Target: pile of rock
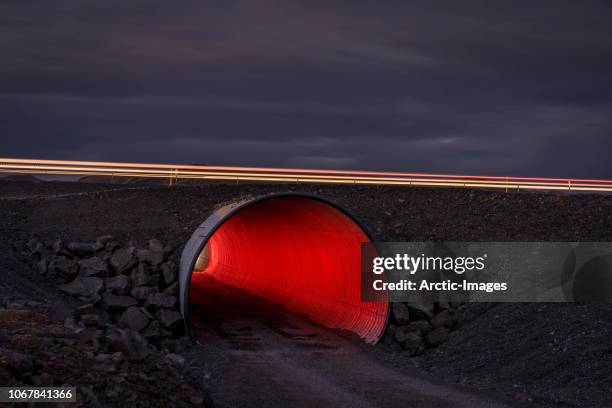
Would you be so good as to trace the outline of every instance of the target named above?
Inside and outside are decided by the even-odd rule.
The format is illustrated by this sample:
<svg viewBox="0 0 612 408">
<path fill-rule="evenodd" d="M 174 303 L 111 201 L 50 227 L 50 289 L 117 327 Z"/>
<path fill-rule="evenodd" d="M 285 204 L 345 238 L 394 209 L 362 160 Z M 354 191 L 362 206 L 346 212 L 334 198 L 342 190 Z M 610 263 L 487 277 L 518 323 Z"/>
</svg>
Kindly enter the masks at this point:
<svg viewBox="0 0 612 408">
<path fill-rule="evenodd" d="M 48 243 L 34 238 L 27 243 L 31 259 L 35 259 L 38 271 L 56 279 L 62 291 L 78 298 L 83 303 L 75 312 L 73 318 L 68 318 L 65 324 L 77 332 L 91 328 L 110 330 L 109 336 L 120 338 L 125 334 L 121 329 L 139 333 L 142 337 L 152 343 L 156 344 L 166 339 L 176 338 L 184 334 L 184 326 L 179 310 L 178 297 L 177 264 L 169 258 L 174 248 L 164 245 L 158 239 L 151 239 L 145 248 L 138 249 L 133 246 L 121 246 L 110 236 L 103 236 L 90 243 L 54 241 Z"/>
<path fill-rule="evenodd" d="M 77 402 L 74 407 L 111 407 L 115 406 L 146 407 L 174 407 L 213 406 L 206 385 L 190 367 L 190 362 L 176 352 L 183 352 L 177 348 L 183 343 L 190 343 L 186 337 L 172 341 L 177 345 L 173 352 L 161 351 L 146 341 L 136 332 L 127 329 L 109 328 L 107 338 L 96 338 L 95 333 L 103 331 L 89 327 L 76 334 L 53 321 L 47 314 L 22 308 L 18 309 L 0 309 L 0 383 L 18 387 L 55 387 L 68 384 L 77 388 Z M 181 347 L 184 352 L 190 346 L 186 344 Z"/>
<path fill-rule="evenodd" d="M 398 342 L 410 355 L 417 355 L 422 353 L 428 348 L 434 348 L 447 341 L 450 333 L 457 323 L 456 312 L 452 304 L 440 302 L 436 303 L 404 303 L 398 302 L 391 305 L 391 318 L 384 339 L 386 343 Z"/>
</svg>

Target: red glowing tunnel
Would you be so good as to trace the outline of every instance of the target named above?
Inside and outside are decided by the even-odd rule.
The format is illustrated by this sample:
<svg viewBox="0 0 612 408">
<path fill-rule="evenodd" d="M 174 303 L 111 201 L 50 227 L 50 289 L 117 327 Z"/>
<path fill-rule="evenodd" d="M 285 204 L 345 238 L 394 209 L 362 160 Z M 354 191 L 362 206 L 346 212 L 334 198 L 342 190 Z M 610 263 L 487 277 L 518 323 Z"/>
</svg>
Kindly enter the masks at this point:
<svg viewBox="0 0 612 408">
<path fill-rule="evenodd" d="M 295 195 L 277 195 L 256 199 L 213 214 L 193 236 L 185 251 L 181 262 L 183 315 L 189 328 L 187 304 L 198 299 L 207 287 L 200 282 L 211 277 L 223 283 L 278 304 L 294 312 L 307 315 L 311 320 L 328 327 L 350 330 L 369 342 L 376 342 L 382 335 L 386 324 L 389 306 L 387 302 L 363 302 L 360 298 L 361 242 L 370 242 L 369 237 L 354 219 L 334 205 L 309 196 Z"/>
</svg>

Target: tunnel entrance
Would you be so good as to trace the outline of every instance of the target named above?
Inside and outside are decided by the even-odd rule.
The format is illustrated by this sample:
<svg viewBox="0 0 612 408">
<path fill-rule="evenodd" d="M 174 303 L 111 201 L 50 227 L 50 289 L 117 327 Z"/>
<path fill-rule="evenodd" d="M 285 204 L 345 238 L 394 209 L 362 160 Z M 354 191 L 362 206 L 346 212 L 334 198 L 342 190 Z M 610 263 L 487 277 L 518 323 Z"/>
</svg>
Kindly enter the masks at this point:
<svg viewBox="0 0 612 408">
<path fill-rule="evenodd" d="M 269 313 L 274 310 L 273 304 L 279 305 L 294 313 L 298 313 L 323 326 L 348 330 L 358 335 L 367 342 L 374 343 L 382 336 L 388 318 L 388 302 L 362 302 L 360 298 L 361 242 L 370 242 L 369 236 L 356 220 L 345 211 L 331 203 L 311 196 L 292 194 L 278 194 L 230 204 L 215 211 L 196 231 L 186 246 L 181 261 L 181 308 L 188 331 L 193 335 L 192 322 L 196 320 L 212 321 L 231 317 L 226 312 L 228 298 L 232 302 L 244 301 L 253 313 L 253 298 L 264 299 L 267 306 L 254 307 L 262 313 Z"/>
</svg>

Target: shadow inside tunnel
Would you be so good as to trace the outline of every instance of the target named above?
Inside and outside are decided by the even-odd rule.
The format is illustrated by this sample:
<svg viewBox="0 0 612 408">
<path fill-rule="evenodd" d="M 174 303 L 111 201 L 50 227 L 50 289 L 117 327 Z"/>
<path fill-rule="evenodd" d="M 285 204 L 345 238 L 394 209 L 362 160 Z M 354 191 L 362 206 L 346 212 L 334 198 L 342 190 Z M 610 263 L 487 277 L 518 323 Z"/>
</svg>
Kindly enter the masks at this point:
<svg viewBox="0 0 612 408">
<path fill-rule="evenodd" d="M 327 350 L 339 348 L 348 343 L 359 344 L 364 342 L 357 335 L 347 330 L 327 328 L 310 319 L 306 315 L 290 311 L 283 306 L 241 289 L 224 283 L 206 273 L 195 273 L 192 278 L 190 294 L 189 315 L 195 339 L 202 344 L 221 343 L 226 347 L 232 349 L 255 351 L 289 346 L 298 348 Z"/>
</svg>

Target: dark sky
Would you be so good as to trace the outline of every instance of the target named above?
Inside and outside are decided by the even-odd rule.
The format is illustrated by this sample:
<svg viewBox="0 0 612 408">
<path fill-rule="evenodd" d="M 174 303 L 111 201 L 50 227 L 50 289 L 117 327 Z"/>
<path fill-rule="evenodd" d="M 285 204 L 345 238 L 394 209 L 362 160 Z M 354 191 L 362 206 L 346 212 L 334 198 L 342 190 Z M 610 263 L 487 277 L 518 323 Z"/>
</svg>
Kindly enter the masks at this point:
<svg viewBox="0 0 612 408">
<path fill-rule="evenodd" d="M 292 1 L 24 0 L 0 0 L 0 156 L 65 159 L 276 166 L 521 175 L 612 178 L 612 1 L 588 1 L 535 0 L 527 1 Z"/>
</svg>

